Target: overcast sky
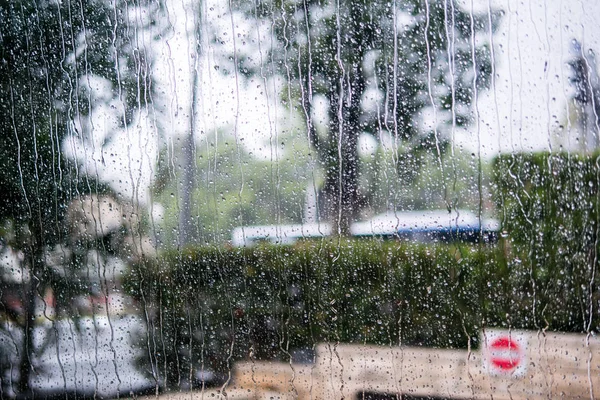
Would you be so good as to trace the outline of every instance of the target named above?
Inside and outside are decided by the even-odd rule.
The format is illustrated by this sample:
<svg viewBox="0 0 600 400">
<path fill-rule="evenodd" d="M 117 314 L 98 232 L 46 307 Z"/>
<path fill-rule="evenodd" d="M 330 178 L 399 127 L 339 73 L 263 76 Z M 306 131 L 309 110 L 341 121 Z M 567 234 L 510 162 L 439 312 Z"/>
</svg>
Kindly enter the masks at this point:
<svg viewBox="0 0 600 400">
<path fill-rule="evenodd" d="M 577 148 L 575 127 L 570 125 L 567 109 L 567 100 L 571 93 L 568 62 L 572 56 L 572 39 L 581 42 L 585 51 L 591 50 L 597 53 L 600 49 L 600 29 L 598 23 L 600 16 L 600 2 L 596 0 L 548 0 L 544 1 L 494 0 L 493 6 L 506 11 L 500 26 L 494 38 L 497 76 L 495 88 L 482 94 L 478 104 L 480 112 L 479 124 L 474 124 L 461 140 L 466 145 L 474 144 L 473 138 L 480 138 L 482 154 L 486 157 L 491 157 L 499 151 L 526 151 L 548 149 L 559 151 L 561 143 L 567 151 Z"/>
</svg>

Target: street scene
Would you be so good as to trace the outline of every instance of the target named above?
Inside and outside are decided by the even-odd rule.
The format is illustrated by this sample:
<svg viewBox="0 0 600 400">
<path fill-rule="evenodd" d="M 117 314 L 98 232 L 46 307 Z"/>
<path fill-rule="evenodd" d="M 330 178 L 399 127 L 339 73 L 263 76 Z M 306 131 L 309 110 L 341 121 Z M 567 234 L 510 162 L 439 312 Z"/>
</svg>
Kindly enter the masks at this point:
<svg viewBox="0 0 600 400">
<path fill-rule="evenodd" d="M 75 1 L 15 0 L 0 3 L 0 399 L 204 399 L 595 399 L 600 398 L 600 101 L 598 1 L 466 0 L 81 0 Z"/>
</svg>

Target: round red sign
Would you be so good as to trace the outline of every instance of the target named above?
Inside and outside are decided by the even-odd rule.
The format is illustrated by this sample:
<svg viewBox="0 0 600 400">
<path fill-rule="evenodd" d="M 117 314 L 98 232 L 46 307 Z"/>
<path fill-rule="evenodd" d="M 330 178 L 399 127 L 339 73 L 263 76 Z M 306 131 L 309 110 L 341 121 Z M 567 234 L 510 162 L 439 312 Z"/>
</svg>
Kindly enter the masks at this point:
<svg viewBox="0 0 600 400">
<path fill-rule="evenodd" d="M 521 362 L 523 357 L 520 346 L 513 340 L 509 337 L 499 337 L 493 340 L 489 345 L 490 363 L 496 368 L 505 372 L 510 372 L 517 368 Z"/>
</svg>

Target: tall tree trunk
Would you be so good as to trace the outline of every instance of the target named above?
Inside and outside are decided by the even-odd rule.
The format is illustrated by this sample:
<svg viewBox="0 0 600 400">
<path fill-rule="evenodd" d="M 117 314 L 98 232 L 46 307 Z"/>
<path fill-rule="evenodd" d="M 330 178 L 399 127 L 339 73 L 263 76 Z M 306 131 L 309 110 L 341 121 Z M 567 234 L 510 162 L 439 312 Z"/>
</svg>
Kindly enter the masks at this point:
<svg viewBox="0 0 600 400">
<path fill-rule="evenodd" d="M 192 241 L 194 236 L 191 209 L 192 193 L 194 189 L 195 174 L 194 161 L 194 149 L 195 145 L 193 129 L 195 123 L 192 123 L 190 133 L 186 135 L 183 141 L 182 151 L 184 166 L 180 183 L 180 192 L 181 200 L 179 218 L 179 245 L 184 248 Z"/>
<path fill-rule="evenodd" d="M 342 77 L 331 93 L 329 109 L 330 119 L 330 142 L 328 148 L 328 153 L 324 163 L 326 170 L 325 195 L 326 206 L 334 234 L 344 236 L 350 236 L 350 224 L 357 219 L 360 209 L 358 139 L 361 132 L 360 123 L 361 110 L 360 105 L 360 97 L 364 90 L 364 79 L 362 68 L 358 65 L 353 65 L 351 70 L 346 72 L 351 78 Z"/>
<path fill-rule="evenodd" d="M 355 1 L 344 4 L 350 8 L 339 11 L 340 24 L 338 28 L 340 32 L 336 40 L 339 40 L 336 58 L 338 65 L 338 75 L 331 84 L 329 92 L 329 113 L 330 119 L 328 144 L 320 149 L 321 160 L 325 169 L 326 178 L 324 192 L 326 213 L 331 222 L 334 235 L 349 236 L 351 223 L 358 218 L 362 206 L 359 188 L 359 168 L 358 139 L 362 131 L 361 122 L 361 99 L 366 87 L 365 78 L 362 64 L 372 40 L 372 31 L 362 23 L 365 10 L 363 1 Z"/>
</svg>

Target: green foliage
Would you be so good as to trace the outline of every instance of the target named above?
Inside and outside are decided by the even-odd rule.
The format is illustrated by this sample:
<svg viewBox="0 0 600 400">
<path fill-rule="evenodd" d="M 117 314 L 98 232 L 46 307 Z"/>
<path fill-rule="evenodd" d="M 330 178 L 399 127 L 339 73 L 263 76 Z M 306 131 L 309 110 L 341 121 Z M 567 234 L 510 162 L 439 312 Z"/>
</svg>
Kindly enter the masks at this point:
<svg viewBox="0 0 600 400">
<path fill-rule="evenodd" d="M 22 0 L 0 2 L 0 76 L 0 131 L 3 137 L 0 148 L 0 221 L 11 220 L 17 230 L 26 225 L 36 242 L 36 246 L 57 244 L 64 236 L 64 226 L 61 222 L 68 202 L 82 193 L 92 193 L 104 190 L 85 176 L 75 163 L 65 157 L 62 150 L 68 135 L 82 136 L 75 128 L 75 120 L 87 116 L 91 110 L 93 97 L 86 91 L 87 79 L 97 75 L 118 86 L 119 95 L 125 104 L 134 102 L 138 92 L 147 90 L 149 82 L 118 70 L 137 71 L 145 61 L 141 58 L 127 57 L 133 50 L 134 37 L 128 34 L 129 25 L 123 3 L 113 4 L 100 0 L 89 0 L 78 2 L 42 2 Z M 127 107 L 122 123 L 129 123 L 134 108 Z"/>
<path fill-rule="evenodd" d="M 476 86 L 480 90 L 489 86 L 491 70 L 489 44 L 484 42 L 473 50 L 471 46 L 472 31 L 476 34 L 495 30 L 500 14 L 495 11 L 490 15 L 469 13 L 458 6 L 442 1 L 421 2 L 412 0 L 399 2 L 395 10 L 390 2 L 366 0 L 333 2 L 328 1 L 266 0 L 250 5 L 240 3 L 238 7 L 246 10 L 252 17 L 267 19 L 272 23 L 279 42 L 271 52 L 277 64 L 286 66 L 285 73 L 294 80 L 291 85 L 300 84 L 301 93 L 296 100 L 298 105 L 303 106 L 302 99 L 310 99 L 314 95 L 323 93 L 331 103 L 336 103 L 338 82 L 341 77 L 357 83 L 350 88 L 361 90 L 353 95 L 360 98 L 365 90 L 374 86 L 388 97 L 382 99 L 380 113 L 362 111 L 360 129 L 375 134 L 381 129 L 380 123 L 388 130 L 396 130 L 405 140 L 420 134 L 426 136 L 432 132 L 419 132 L 420 111 L 431 104 L 427 94 L 431 83 L 436 106 L 441 111 L 446 110 L 439 120 L 460 125 L 468 122 L 469 116 L 459 105 L 470 105 L 473 94 L 473 71 L 477 74 Z M 334 132 L 329 132 L 330 138 L 324 145 L 338 146 L 333 140 Z M 382 120 L 385 106 L 389 108 L 388 120 Z M 453 118 L 448 111 L 454 107 L 456 114 Z M 358 82 L 358 75 L 368 82 Z M 402 22 L 393 18 L 395 13 Z M 330 113 L 337 114 L 335 107 Z"/>
<path fill-rule="evenodd" d="M 477 335 L 484 327 L 496 327 L 575 332 L 597 331 L 600 327 L 600 317 L 597 306 L 600 275 L 598 269 L 598 190 L 600 179 L 599 157 L 567 154 L 500 155 L 493 164 L 495 200 L 503 231 L 500 243 L 494 246 L 433 245 L 372 241 L 324 241 L 300 243 L 294 247 L 271 246 L 248 249 L 199 248 L 165 254 L 160 260 L 136 264 L 127 283 L 127 289 L 150 311 L 151 335 L 164 348 L 160 356 L 153 355 L 157 374 L 172 383 L 189 368 L 209 367 L 225 373 L 237 359 L 270 359 L 289 360 L 297 349 L 307 349 L 322 341 L 391 345 L 420 345 L 442 347 L 477 347 Z"/>
<path fill-rule="evenodd" d="M 574 329 L 585 331 L 596 328 L 598 313 L 597 303 L 600 299 L 597 290 L 599 276 L 598 243 L 600 223 L 599 203 L 600 161 L 598 154 L 593 155 L 536 153 L 528 154 L 503 155 L 497 158 L 494 165 L 496 201 L 498 212 L 506 239 L 517 259 L 521 260 L 523 272 L 529 276 L 530 282 L 525 293 L 538 303 L 533 317 L 537 326 L 543 328 L 556 317 L 556 309 L 541 306 L 555 298 L 564 299 L 563 306 L 568 309 L 580 309 L 563 323 Z"/>
<path fill-rule="evenodd" d="M 481 185 L 479 181 L 478 163 L 474 155 L 457 149 L 448 149 L 439 156 L 432 149 L 400 147 L 396 152 L 379 148 L 368 160 L 364 160 L 360 186 L 368 188 L 366 202 L 373 214 L 392 209 L 403 210 L 452 209 L 461 209 L 477 210 L 479 203 L 479 196 L 482 191 L 486 197 L 489 186 L 489 166 L 483 166 L 486 170 L 481 171 Z"/>
<path fill-rule="evenodd" d="M 281 146 L 274 150 L 272 157 L 261 159 L 249 153 L 241 143 L 236 144 L 234 137 L 218 133 L 215 137 L 206 136 L 197 145 L 194 164 L 195 176 L 191 207 L 195 242 L 200 244 L 213 243 L 223 244 L 230 240 L 233 227 L 244 225 L 294 223 L 301 223 L 305 198 L 305 188 L 311 178 L 308 168 L 307 146 L 294 137 L 280 136 Z M 163 248 L 172 248 L 178 245 L 180 202 L 180 190 L 178 184 L 184 172 L 180 169 L 181 150 L 176 149 L 164 151 L 159 162 L 159 173 L 155 185 L 156 200 L 165 208 L 163 222 L 158 225 L 158 234 Z"/>
<path fill-rule="evenodd" d="M 578 292 L 562 293 L 565 297 L 546 296 L 535 304 L 531 294 L 531 284 L 528 272 L 504 244 L 496 246 L 430 245 L 365 240 L 341 241 L 303 242 L 293 247 L 271 246 L 246 249 L 199 248 L 165 254 L 160 260 L 143 262 L 134 267 L 126 283 L 127 288 L 149 313 L 152 340 L 161 346 L 162 351 L 151 356 L 158 376 L 174 386 L 179 376 L 187 376 L 189 368 L 198 369 L 201 364 L 225 373 L 238 359 L 272 359 L 289 360 L 296 349 L 311 349 L 315 344 L 323 341 L 464 348 L 470 340 L 475 348 L 480 330 L 485 327 L 537 329 L 533 314 L 537 306 L 549 314 L 548 330 L 581 331 L 581 326 L 573 322 L 581 316 L 581 308 L 573 306 L 579 298 Z"/>
</svg>

